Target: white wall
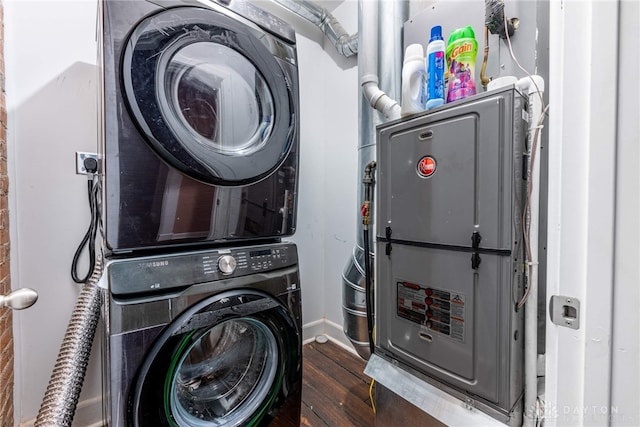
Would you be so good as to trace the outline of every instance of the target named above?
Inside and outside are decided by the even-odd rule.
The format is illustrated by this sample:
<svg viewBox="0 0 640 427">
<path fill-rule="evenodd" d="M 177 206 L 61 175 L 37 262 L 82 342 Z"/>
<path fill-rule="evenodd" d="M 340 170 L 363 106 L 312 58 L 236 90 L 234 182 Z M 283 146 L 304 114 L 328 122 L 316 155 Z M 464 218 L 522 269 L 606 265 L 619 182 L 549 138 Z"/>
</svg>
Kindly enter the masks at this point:
<svg viewBox="0 0 640 427">
<path fill-rule="evenodd" d="M 72 256 L 88 225 L 86 178 L 75 174 L 75 151 L 96 151 L 96 4 L 95 0 L 53 1 L 5 0 L 5 42 L 9 131 L 8 136 L 12 277 L 13 287 L 32 287 L 41 294 L 38 303 L 28 310 L 15 313 L 15 423 L 31 421 L 37 413 L 79 289 L 71 280 L 69 273 Z M 329 43 L 323 49 L 324 38 L 320 31 L 303 20 L 281 11 L 295 26 L 298 33 L 301 92 L 301 163 L 298 229 L 294 239 L 299 245 L 302 278 L 304 323 L 309 324 L 325 318 L 341 326 L 341 273 L 355 240 L 357 144 L 357 109 L 358 95 L 356 61 L 340 57 Z M 101 390 L 99 346 L 95 346 L 75 424 L 84 427 L 100 418 Z M 357 31 L 356 2 L 334 3 L 327 2 L 349 32 Z"/>
<path fill-rule="evenodd" d="M 325 307 L 324 314 L 327 320 L 340 326 L 339 337 L 344 338 L 342 331 L 343 318 L 342 313 L 342 273 L 351 256 L 356 240 L 356 227 L 360 210 L 357 199 L 357 189 L 363 178 L 358 176 L 358 107 L 361 95 L 355 57 L 348 61 L 340 57 L 329 43 L 326 48 L 332 55 L 332 59 L 338 63 L 341 67 L 329 66 L 325 75 L 324 85 L 327 89 L 323 109 L 325 113 L 325 132 L 324 139 L 325 171 L 324 190 L 326 202 L 323 214 L 325 224 L 324 261 L 325 286 L 324 295 Z M 357 33 L 357 1 L 347 1 L 332 12 L 339 20 L 349 34 Z"/>
<path fill-rule="evenodd" d="M 618 87 L 618 132 L 617 163 L 616 220 L 613 309 L 611 405 L 618 413 L 610 420 L 613 427 L 640 423 L 640 408 L 638 404 L 640 393 L 640 312 L 638 308 L 640 304 L 640 251 L 638 244 L 640 237 L 640 226 L 637 221 L 640 216 L 640 171 L 638 167 L 640 160 L 640 127 L 637 122 L 640 115 L 640 101 L 637 88 L 635 93 L 627 89 L 624 83 Z M 628 70 L 640 68 L 640 57 L 636 54 L 624 54 L 624 52 L 634 52 L 640 39 L 640 31 L 637 24 L 640 19 L 640 1 L 626 1 L 621 4 L 619 31 L 621 35 L 620 48 L 619 78 L 626 79 Z"/>
<path fill-rule="evenodd" d="M 33 308 L 15 314 L 15 421 L 19 422 L 34 417 L 38 410 L 79 289 L 70 279 L 70 265 L 73 254 L 88 225 L 89 217 L 86 190 L 86 178 L 75 175 L 75 151 L 96 151 L 96 51 L 95 38 L 96 4 L 90 1 L 5 1 L 5 38 L 8 120 L 8 157 L 10 180 L 11 272 L 13 288 L 32 287 L 39 292 L 39 300 Z M 83 399 L 98 395 L 100 391 L 99 371 L 96 356 L 100 352 L 95 352 L 83 392 Z"/>
<path fill-rule="evenodd" d="M 358 104 L 360 95 L 358 84 L 356 58 L 347 59 L 340 56 L 328 40 L 323 39 L 324 53 L 318 55 L 316 46 L 308 46 L 300 42 L 301 95 L 303 128 L 310 132 L 302 136 L 302 152 L 299 227 L 294 239 L 300 245 L 303 295 L 305 323 L 322 318 L 340 326 L 337 331 L 332 329 L 324 331 L 342 337 L 342 275 L 355 243 L 358 208 L 357 203 L 357 188 Z M 332 12 L 350 34 L 357 32 L 357 1 L 344 3 Z M 317 98 L 304 95 L 310 86 L 319 92 Z M 309 71 L 317 74 L 306 81 Z M 313 212 L 304 212 L 307 207 L 312 207 Z"/>
</svg>

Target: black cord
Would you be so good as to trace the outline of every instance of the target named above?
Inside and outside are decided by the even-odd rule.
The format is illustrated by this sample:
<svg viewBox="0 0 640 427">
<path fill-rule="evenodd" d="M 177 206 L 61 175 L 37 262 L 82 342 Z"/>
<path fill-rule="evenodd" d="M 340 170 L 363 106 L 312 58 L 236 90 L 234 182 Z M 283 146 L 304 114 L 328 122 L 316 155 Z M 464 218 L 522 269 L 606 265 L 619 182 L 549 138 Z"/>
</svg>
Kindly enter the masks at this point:
<svg viewBox="0 0 640 427">
<path fill-rule="evenodd" d="M 370 355 L 374 354 L 375 347 L 374 338 L 374 303 L 373 288 L 371 276 L 370 253 L 369 232 L 369 228 L 371 213 L 372 188 L 374 181 L 373 176 L 373 172 L 376 167 L 376 161 L 371 161 L 365 168 L 363 179 L 365 199 L 362 209 L 363 219 L 363 241 L 365 257 L 364 259 L 365 275 L 365 299 L 367 323 L 369 345 Z"/>
<path fill-rule="evenodd" d="M 370 354 L 374 354 L 375 346 L 373 336 L 373 301 L 371 277 L 369 238 L 369 232 L 368 227 L 365 227 L 363 231 L 364 249 L 365 257 L 364 261 L 365 271 L 365 298 L 368 335 Z"/>
<path fill-rule="evenodd" d="M 96 252 L 95 244 L 96 237 L 100 222 L 100 213 L 99 204 L 100 188 L 98 179 L 93 176 L 88 180 L 87 189 L 91 215 L 89 227 L 74 255 L 71 268 L 71 276 L 75 283 L 86 283 L 93 273 L 95 268 Z M 86 275 L 82 279 L 78 275 L 78 265 L 80 256 L 86 245 L 89 255 L 89 269 Z"/>
</svg>

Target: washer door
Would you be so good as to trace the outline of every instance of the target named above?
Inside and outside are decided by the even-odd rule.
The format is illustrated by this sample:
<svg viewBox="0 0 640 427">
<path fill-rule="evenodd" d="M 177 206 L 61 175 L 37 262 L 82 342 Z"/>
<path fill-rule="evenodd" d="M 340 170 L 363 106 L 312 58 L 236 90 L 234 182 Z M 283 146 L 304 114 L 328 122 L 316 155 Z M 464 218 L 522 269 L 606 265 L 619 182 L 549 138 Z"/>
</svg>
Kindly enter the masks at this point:
<svg viewBox="0 0 640 427">
<path fill-rule="evenodd" d="M 141 368 L 130 394 L 129 405 L 130 424 L 136 426 L 257 426 L 268 425 L 280 406 L 297 387 L 300 378 L 301 360 L 300 336 L 289 311 L 276 300 L 263 293 L 248 291 L 230 291 L 204 300 L 187 310 L 166 328 L 156 341 Z"/>
<path fill-rule="evenodd" d="M 209 9 L 185 7 L 164 10 L 141 21 L 131 34 L 124 50 L 122 70 L 125 97 L 131 113 L 150 146 L 169 164 L 195 179 L 216 185 L 240 185 L 257 181 L 269 175 L 283 162 L 290 150 L 295 132 L 292 95 L 289 88 L 290 82 L 275 58 L 260 38 L 263 34 L 226 15 Z"/>
</svg>

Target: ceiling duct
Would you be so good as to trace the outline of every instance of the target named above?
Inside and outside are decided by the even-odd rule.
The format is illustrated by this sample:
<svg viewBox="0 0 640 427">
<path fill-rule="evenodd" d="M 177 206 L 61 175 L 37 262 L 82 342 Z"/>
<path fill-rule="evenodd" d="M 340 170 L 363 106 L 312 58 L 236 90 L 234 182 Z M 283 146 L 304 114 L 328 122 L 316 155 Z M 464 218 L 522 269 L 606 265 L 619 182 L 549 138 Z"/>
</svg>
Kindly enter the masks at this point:
<svg viewBox="0 0 640 427">
<path fill-rule="evenodd" d="M 324 8 L 312 1 L 306 0 L 273 0 L 277 3 L 294 13 L 309 21 L 321 29 L 325 35 L 331 42 L 339 53 L 346 57 L 350 57 L 354 55 L 358 52 L 358 34 L 349 35 L 334 16 Z"/>
</svg>

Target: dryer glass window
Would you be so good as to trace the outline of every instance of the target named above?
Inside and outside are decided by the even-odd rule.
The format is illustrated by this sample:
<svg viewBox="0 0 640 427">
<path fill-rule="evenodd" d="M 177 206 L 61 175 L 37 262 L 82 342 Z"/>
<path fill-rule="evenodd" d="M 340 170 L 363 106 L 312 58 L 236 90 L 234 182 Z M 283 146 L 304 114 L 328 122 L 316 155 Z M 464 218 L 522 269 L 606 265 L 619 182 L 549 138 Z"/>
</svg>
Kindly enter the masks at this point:
<svg viewBox="0 0 640 427">
<path fill-rule="evenodd" d="M 244 425 L 266 399 L 275 379 L 278 365 L 278 351 L 275 337 L 266 325 L 254 319 L 246 318 L 239 318 L 222 322 L 208 330 L 188 348 L 175 356 L 177 362 L 171 378 L 172 384 L 169 399 L 171 412 L 178 425 L 201 426 L 223 425 L 228 426 Z M 191 342 L 192 334 L 185 337 L 184 343 Z"/>
<path fill-rule="evenodd" d="M 149 16 L 139 23 L 124 43 L 121 67 L 124 102 L 145 142 L 171 167 L 194 179 L 208 184 L 239 186 L 261 181 L 269 176 L 286 161 L 298 142 L 297 125 L 297 68 L 288 61 L 295 59 L 294 48 L 285 59 L 277 46 L 285 46 L 272 36 L 222 13 L 206 9 L 204 2 L 201 7 L 175 7 Z M 121 136 L 122 146 L 128 146 L 130 139 Z M 131 161 L 139 168 L 138 158 Z"/>
<path fill-rule="evenodd" d="M 162 82 L 157 86 L 165 91 L 162 97 L 167 101 L 160 103 L 163 115 L 175 136 L 187 146 L 193 142 L 227 155 L 247 155 L 260 149 L 270 136 L 274 120 L 274 105 L 272 96 L 263 77 L 249 60 L 232 48 L 212 42 L 195 42 L 178 47 L 170 59 Z"/>
</svg>

